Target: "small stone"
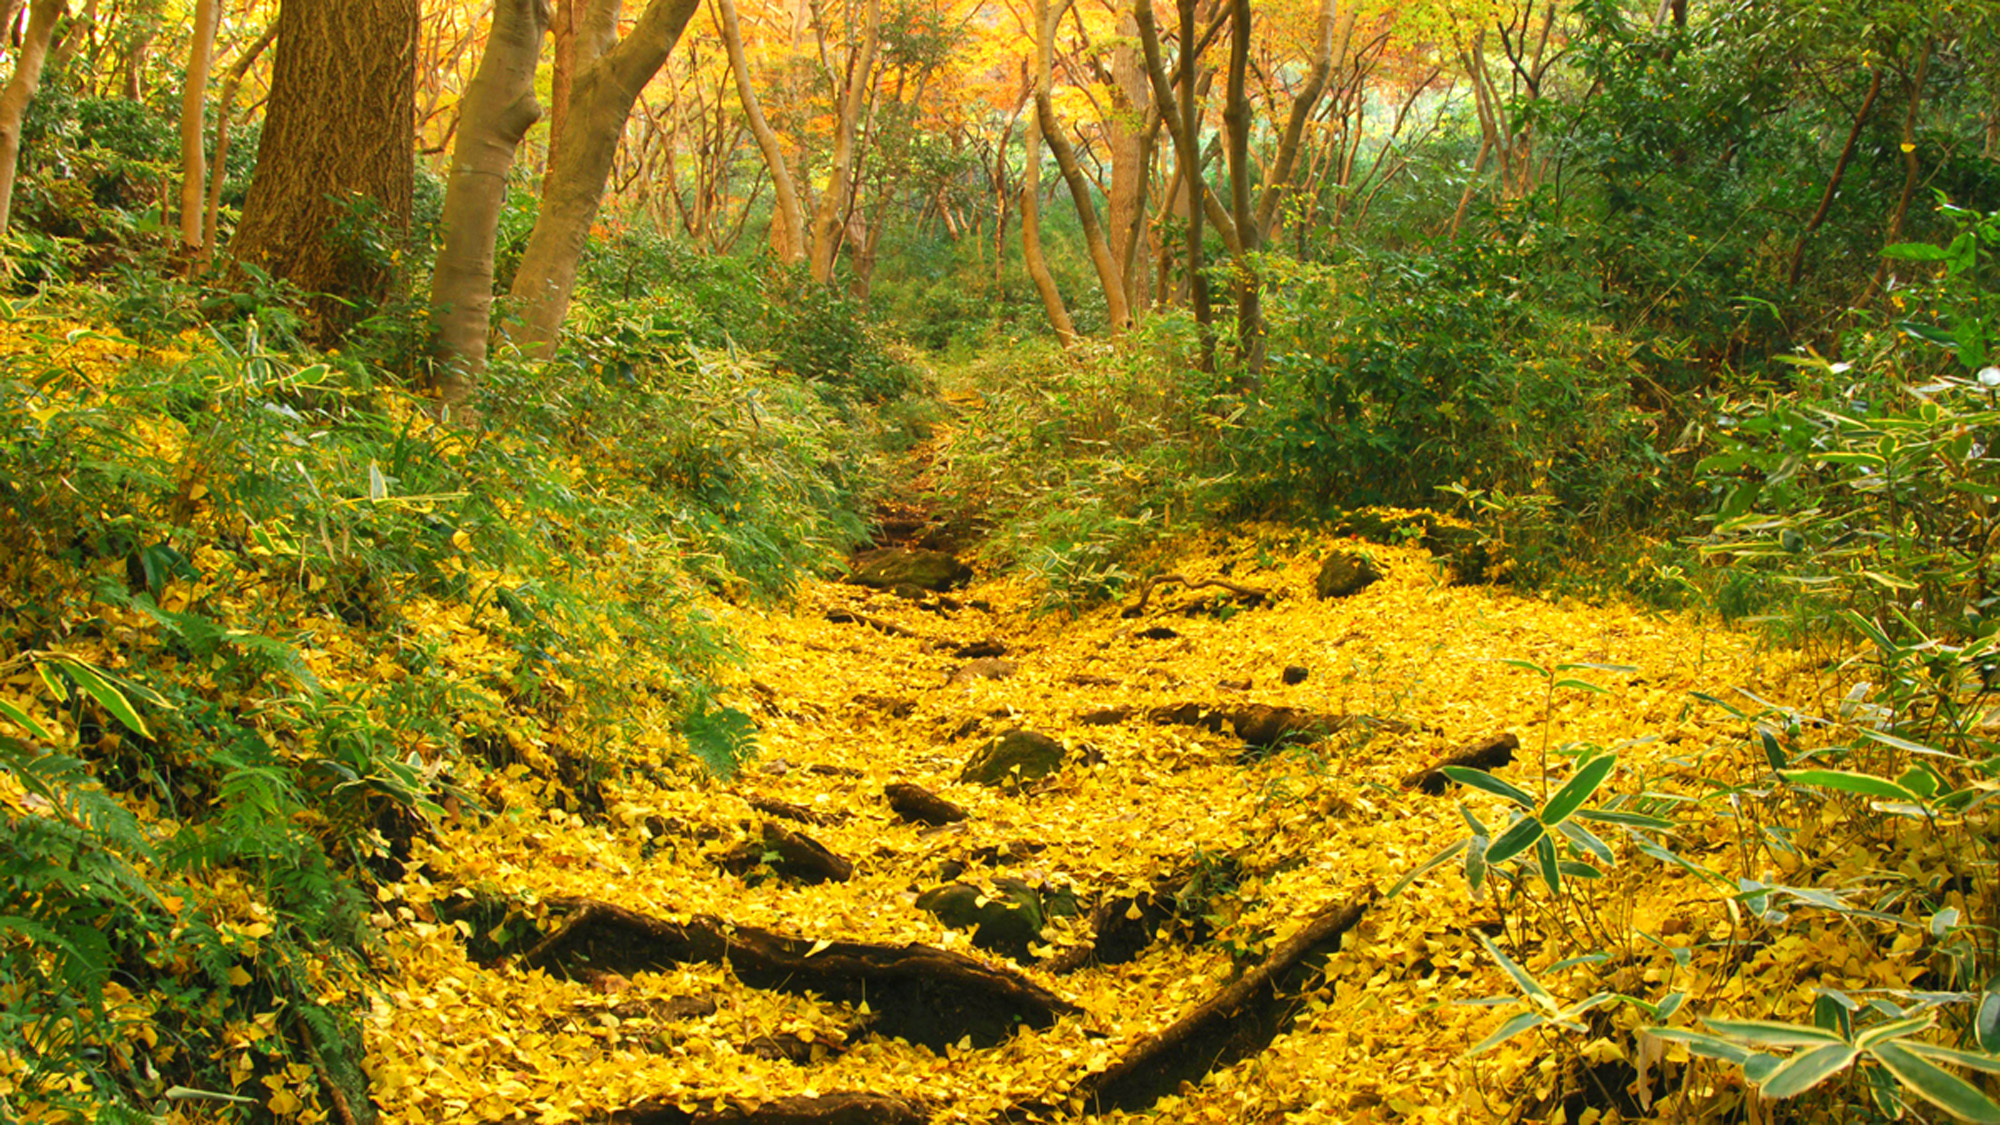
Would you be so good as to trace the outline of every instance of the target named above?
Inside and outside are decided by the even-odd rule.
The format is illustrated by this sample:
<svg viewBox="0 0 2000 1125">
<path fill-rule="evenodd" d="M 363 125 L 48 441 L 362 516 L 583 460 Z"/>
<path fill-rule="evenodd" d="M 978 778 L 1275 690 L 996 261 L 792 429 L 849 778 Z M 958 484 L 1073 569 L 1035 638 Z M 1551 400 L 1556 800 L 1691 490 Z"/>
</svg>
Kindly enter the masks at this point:
<svg viewBox="0 0 2000 1125">
<path fill-rule="evenodd" d="M 961 781 L 991 786 L 1016 785 L 1040 779 L 1056 772 L 1062 767 L 1067 753 L 1061 743 L 1046 735 L 1023 729 L 1016 729 L 991 739 L 968 761 L 960 776 Z"/>
<path fill-rule="evenodd" d="M 941 591 L 965 584 L 972 576 L 971 568 L 952 555 L 938 551 L 901 548 L 889 548 L 867 552 L 856 557 L 848 577 L 848 582 L 872 588 L 892 591 L 900 587 L 916 587 L 922 590 Z"/>
<path fill-rule="evenodd" d="M 1289 665 L 1282 672 L 1282 682 L 1288 686 L 1295 685 L 1305 682 L 1309 677 L 1310 673 L 1306 667 L 1297 665 Z"/>
</svg>

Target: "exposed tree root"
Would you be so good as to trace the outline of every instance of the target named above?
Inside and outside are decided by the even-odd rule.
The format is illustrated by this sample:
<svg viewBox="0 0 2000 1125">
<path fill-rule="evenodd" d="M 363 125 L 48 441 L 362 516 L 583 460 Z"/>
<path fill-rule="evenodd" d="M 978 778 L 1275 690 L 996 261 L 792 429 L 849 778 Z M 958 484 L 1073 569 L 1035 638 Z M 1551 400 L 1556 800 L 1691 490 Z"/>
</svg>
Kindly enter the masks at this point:
<svg viewBox="0 0 2000 1125">
<path fill-rule="evenodd" d="M 661 1101 L 640 1103 L 614 1114 L 608 1119 L 611 1125 L 921 1125 L 930 1118 L 928 1109 L 916 1103 L 876 1094 L 840 1092 L 811 1097 L 798 1096 L 752 1105 L 726 1101 L 719 1109 L 712 1103 L 696 1103 L 692 1109 L 683 1109 L 674 1102 Z"/>
<path fill-rule="evenodd" d="M 892 810 L 903 820 L 935 827 L 967 819 L 969 814 L 961 807 L 919 786 L 908 783 L 892 783 L 885 787 L 885 794 Z"/>
<path fill-rule="evenodd" d="M 803 833 L 784 830 L 774 823 L 763 824 L 761 842 L 747 842 L 721 859 L 722 867 L 740 876 L 765 863 L 782 877 L 810 884 L 848 881 L 853 875 L 853 864 Z"/>
<path fill-rule="evenodd" d="M 847 818 L 846 814 L 824 814 L 803 806 L 767 797 L 752 796 L 745 798 L 750 807 L 770 815 L 819 827 L 839 823 Z"/>
<path fill-rule="evenodd" d="M 1071 1112 L 1143 1111 L 1181 1086 L 1263 1050 L 1288 1025 L 1295 1012 L 1298 991 L 1321 972 L 1325 957 L 1337 950 L 1344 934 L 1360 921 L 1368 902 L 1327 908 L 1250 971 L 1161 1032 L 1138 1042 L 1125 1056 L 1100 1073 L 1088 1075 L 1053 1105 L 1024 1106 L 1031 1111 L 1052 1112 L 1066 1103 Z"/>
<path fill-rule="evenodd" d="M 1408 723 L 1366 715 L 1344 716 L 1322 715 L 1296 708 L 1255 704 L 1239 707 L 1214 707 L 1192 702 L 1153 708 L 1147 715 L 1156 723 L 1197 726 L 1218 733 L 1233 732 L 1251 746 L 1266 748 L 1293 743 L 1316 741 L 1355 726 L 1396 733 L 1406 733 L 1411 729 Z"/>
<path fill-rule="evenodd" d="M 1149 578 L 1142 586 L 1140 595 L 1136 602 L 1122 612 L 1122 616 L 1128 618 L 1135 617 L 1144 612 L 1151 594 L 1157 586 L 1168 583 L 1178 583 L 1191 590 L 1212 587 L 1222 588 L 1248 600 L 1254 605 L 1270 603 L 1274 596 L 1268 591 L 1245 586 L 1215 577 L 1198 580 L 1191 580 L 1179 574 L 1164 574 Z"/>
<path fill-rule="evenodd" d="M 1520 744 L 1517 736 L 1512 733 L 1502 733 L 1467 745 L 1432 766 L 1415 772 L 1403 778 L 1400 783 L 1403 788 L 1414 788 L 1428 795 L 1443 795 L 1453 783 L 1441 772 L 1444 767 L 1457 766 L 1489 771 L 1510 764 Z"/>
<path fill-rule="evenodd" d="M 627 974 L 695 962 L 729 964 L 739 980 L 752 987 L 819 996 L 832 1001 L 869 1004 L 878 1032 L 939 1050 L 968 1036 L 977 1047 L 990 1047 L 1008 1038 L 1018 1026 L 1045 1027 L 1077 1008 L 1014 972 L 994 968 L 972 958 L 917 944 L 900 947 L 844 942 L 824 944 L 728 923 L 712 916 L 700 915 L 681 925 L 594 900 L 555 900 L 550 905 L 574 911 L 564 924 L 521 958 L 521 967 L 558 969 L 583 966 Z"/>
</svg>

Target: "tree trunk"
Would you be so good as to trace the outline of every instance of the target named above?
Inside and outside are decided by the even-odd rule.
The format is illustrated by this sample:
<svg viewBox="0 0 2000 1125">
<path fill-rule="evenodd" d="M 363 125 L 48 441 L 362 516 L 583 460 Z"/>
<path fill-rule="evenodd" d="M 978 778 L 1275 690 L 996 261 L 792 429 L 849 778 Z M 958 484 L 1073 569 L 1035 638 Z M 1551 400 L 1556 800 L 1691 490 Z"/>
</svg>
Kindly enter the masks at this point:
<svg viewBox="0 0 2000 1125">
<path fill-rule="evenodd" d="M 23 120 L 39 86 L 55 23 L 67 10 L 66 0 L 34 0 L 14 71 L 0 96 L 0 234 L 5 234 L 10 224 L 12 199 L 17 170 Z"/>
<path fill-rule="evenodd" d="M 419 12 L 417 0 L 284 0 L 277 19 L 278 38 L 269 103 L 257 163 L 231 250 L 238 260 L 313 294 L 311 309 L 322 337 L 330 337 L 345 329 L 388 293 L 395 276 L 391 249 L 368 244 L 366 226 L 382 228 L 399 239 L 408 228 L 413 196 L 415 67 Z"/>
<path fill-rule="evenodd" d="M 1106 220 L 1111 247 L 1127 299 L 1128 312 L 1137 310 L 1147 289 L 1145 254 L 1141 253 L 1146 215 L 1146 199 L 1153 148 L 1160 122 L 1140 57 L 1133 45 L 1138 35 L 1133 16 L 1128 12 L 1120 16 L 1119 39 L 1111 46 L 1110 63 L 1114 109 L 1107 124 L 1108 146 L 1112 166 Z"/>
<path fill-rule="evenodd" d="M 772 241 L 782 260 L 793 264 L 806 258 L 805 224 L 795 182 L 783 153 L 781 142 L 763 114 L 752 85 L 737 12 L 733 0 L 718 0 L 722 31 L 737 89 L 749 126 L 772 178 L 776 196 Z"/>
<path fill-rule="evenodd" d="M 219 221 L 221 197 L 224 190 L 235 99 L 242 80 L 275 38 L 277 29 L 274 23 L 245 49 L 229 70 L 218 96 L 218 112 L 211 173 L 209 180 L 203 228 L 207 235 L 203 257 L 205 263 L 213 258 L 215 245 L 220 236 Z"/>
<path fill-rule="evenodd" d="M 1259 281 L 1249 256 L 1257 250 L 1258 227 L 1251 208 L 1249 138 L 1252 123 L 1247 83 L 1251 22 L 1251 0 L 1232 0 L 1232 30 L 1224 118 L 1227 129 L 1227 159 L 1231 185 L 1232 218 L 1240 241 L 1235 260 L 1235 281 L 1237 304 L 1237 354 L 1252 381 L 1262 367 L 1262 326 Z"/>
<path fill-rule="evenodd" d="M 543 204 L 509 294 L 522 319 L 522 341 L 542 355 L 552 348 L 568 309 L 580 258 L 588 240 L 627 119 L 640 93 L 670 54 L 700 0 L 651 0 L 628 35 L 590 62 L 580 61 L 570 92 L 569 120 L 545 179 Z M 589 47 L 579 36 L 579 56 Z"/>
<path fill-rule="evenodd" d="M 1916 147 L 1916 127 L 1936 41 L 1935 35 L 1926 38 L 1910 83 L 1910 93 L 1902 131 L 1901 150 L 1905 167 L 1904 181 L 1888 225 L 1884 244 L 1894 244 L 1899 240 L 1921 175 L 1921 164 Z M 1866 307 L 1888 278 L 1889 258 L 1882 257 L 1867 289 L 1857 304 Z"/>
<path fill-rule="evenodd" d="M 448 410 L 463 406 L 485 364 L 493 298 L 495 240 L 506 191 L 506 179 L 521 141 L 542 113 L 533 88 L 543 40 L 551 18 L 547 0 L 496 0 L 491 33 L 477 69 L 463 96 L 461 118 L 441 216 L 441 239 L 430 298 L 437 366 L 434 378 L 440 404 Z"/>
<path fill-rule="evenodd" d="M 1270 175 L 1258 204 L 1255 227 L 1258 237 L 1267 239 L 1276 235 L 1281 216 L 1280 208 L 1290 189 L 1305 126 L 1310 120 L 1326 90 L 1333 67 L 1336 20 L 1334 0 L 1322 0 L 1316 26 L 1316 48 L 1311 70 L 1290 110 Z M 1341 37 L 1343 49 L 1354 25 L 1355 13 L 1352 8 L 1339 20 L 1345 29 Z"/>
<path fill-rule="evenodd" d="M 197 0 L 182 99 L 180 129 L 182 168 L 180 215 L 182 246 L 191 264 L 199 261 L 206 243 L 204 224 L 205 181 L 207 172 L 204 142 L 204 113 L 220 11 L 220 0 Z"/>
<path fill-rule="evenodd" d="M 1105 231 L 1100 224 L 1088 182 L 1079 165 L 1075 152 L 1063 135 L 1048 93 L 1039 93 L 1037 97 L 1038 122 L 1066 182 L 1077 210 L 1086 242 L 1106 300 L 1107 312 L 1114 333 L 1123 332 L 1131 323 L 1125 281 L 1112 254 Z"/>
<path fill-rule="evenodd" d="M 847 86 L 840 111 L 826 190 L 822 194 L 814 217 L 810 264 L 812 276 L 822 283 L 830 281 L 842 237 L 855 153 L 855 142 L 866 101 L 880 37 L 881 0 L 867 0 L 865 29 L 857 52 L 850 58 Z"/>
<path fill-rule="evenodd" d="M 1075 341 L 1076 331 L 1042 251 L 1039 234 L 1039 212 L 1041 144 L 1043 134 L 1041 104 L 1047 101 L 1052 74 L 1052 43 L 1055 24 L 1061 13 L 1050 14 L 1049 0 L 1036 0 L 1034 7 L 1036 30 L 1036 55 L 1032 97 L 1038 109 L 1029 115 L 1024 128 L 1024 172 L 1020 191 L 1021 201 L 1024 264 L 1040 295 L 1052 327 L 1065 348 Z"/>
<path fill-rule="evenodd" d="M 547 107 L 548 133 L 543 155 L 544 165 L 543 191 L 545 200 L 548 183 L 547 169 L 553 166 L 567 122 L 572 80 L 578 65 L 577 58 L 581 20 L 577 7 L 592 0 L 554 0 L 551 12 L 552 51 L 549 103 Z M 610 44 L 599 42 L 592 57 L 600 54 Z"/>
<path fill-rule="evenodd" d="M 123 65 L 122 94 L 126 100 L 139 101 L 143 99 L 143 82 L 145 69 L 150 59 L 151 48 L 155 35 L 147 30 L 136 37 L 125 57 Z"/>
<path fill-rule="evenodd" d="M 1796 242 L 1787 271 L 1787 283 L 1795 287 L 1800 281 L 1807 242 L 1827 218 L 1868 117 L 1881 88 L 1882 72 L 1880 67 L 1871 67 L 1871 82 L 1830 175 L 1818 207 Z"/>
<path fill-rule="evenodd" d="M 1213 315 L 1203 274 L 1201 228 L 1208 195 L 1202 174 L 1196 107 L 1196 52 L 1198 41 L 1193 0 L 1180 0 L 1182 47 L 1179 78 L 1180 89 L 1177 96 L 1165 71 L 1160 39 L 1149 0 L 1136 0 L 1134 14 L 1154 95 L 1172 138 L 1179 178 L 1188 197 L 1186 260 L 1191 301 L 1202 340 L 1202 370 L 1213 370 Z"/>
</svg>

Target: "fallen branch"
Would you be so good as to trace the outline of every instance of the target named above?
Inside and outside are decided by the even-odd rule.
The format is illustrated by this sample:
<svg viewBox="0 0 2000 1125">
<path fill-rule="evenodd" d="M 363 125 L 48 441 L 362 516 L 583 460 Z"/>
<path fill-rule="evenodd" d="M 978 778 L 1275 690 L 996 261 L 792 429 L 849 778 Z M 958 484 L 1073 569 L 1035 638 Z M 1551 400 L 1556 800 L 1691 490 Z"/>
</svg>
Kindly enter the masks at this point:
<svg viewBox="0 0 2000 1125">
<path fill-rule="evenodd" d="M 1120 614 L 1126 618 L 1135 617 L 1144 612 L 1151 594 L 1156 586 L 1167 583 L 1178 583 L 1190 590 L 1212 587 L 1221 588 L 1249 600 L 1254 604 L 1264 604 L 1275 600 L 1270 592 L 1245 586 L 1215 577 L 1195 581 L 1178 574 L 1165 574 L 1148 578 L 1143 585 L 1138 600 Z"/>
<path fill-rule="evenodd" d="M 1428 795 L 1435 796 L 1444 794 L 1452 783 L 1441 771 L 1446 767 L 1456 766 L 1489 771 L 1510 764 L 1520 744 L 1517 735 L 1504 733 L 1468 745 L 1430 767 L 1415 772 L 1403 778 L 1400 783 L 1403 788 L 1414 788 Z"/>
<path fill-rule="evenodd" d="M 1125 1056 L 1100 1073 L 1090 1074 L 1072 1088 L 1064 1100 L 1070 1112 L 1142 1112 L 1186 1083 L 1261 1051 L 1289 1024 L 1297 1006 L 1298 992 L 1323 970 L 1322 957 L 1336 951 L 1343 936 L 1361 920 L 1368 902 L 1326 908 L 1253 969 L 1158 1034 L 1140 1040 Z M 1063 1107 L 1036 1106 L 1046 1112 Z"/>
<path fill-rule="evenodd" d="M 658 1100 L 639 1103 L 610 1116 L 612 1125 L 921 1125 L 929 1120 L 929 1110 L 917 1103 L 878 1094 L 839 1092 L 810 1097 L 795 1096 L 757 1104 L 753 1108 L 741 1102 L 696 1102 L 694 1109 L 683 1109 L 674 1101 Z"/>
<path fill-rule="evenodd" d="M 967 1037 L 979 1048 L 1004 1042 L 1019 1026 L 1044 1027 L 1079 1009 L 1018 974 L 958 954 L 916 944 L 901 947 L 847 942 L 814 942 L 698 915 L 683 923 L 670 922 L 596 900 L 559 899 L 548 904 L 572 912 L 565 922 L 520 959 L 521 968 L 558 970 L 581 966 L 628 975 L 691 963 L 726 963 L 747 986 L 870 1006 L 879 1032 L 939 1051 Z"/>
</svg>

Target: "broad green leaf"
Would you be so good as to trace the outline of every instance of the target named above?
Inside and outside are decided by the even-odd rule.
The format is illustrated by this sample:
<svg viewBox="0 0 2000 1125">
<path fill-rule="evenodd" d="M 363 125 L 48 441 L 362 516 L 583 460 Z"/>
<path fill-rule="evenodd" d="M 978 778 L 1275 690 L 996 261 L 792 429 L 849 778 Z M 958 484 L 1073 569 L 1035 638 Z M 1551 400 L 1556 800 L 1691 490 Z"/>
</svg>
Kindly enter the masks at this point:
<svg viewBox="0 0 2000 1125">
<path fill-rule="evenodd" d="M 2000 985 L 1990 985 L 1981 997 L 1974 1019 L 1975 1040 L 1982 1050 L 1990 1052 L 2000 1052 Z"/>
<path fill-rule="evenodd" d="M 1562 871 L 1552 839 L 1544 833 L 1536 840 L 1536 855 L 1541 877 L 1551 891 L 1560 891 Z"/>
<path fill-rule="evenodd" d="M 1512 979 L 1524 995 L 1538 1003 L 1551 1014 L 1559 1011 L 1559 1006 L 1552 995 L 1530 974 L 1503 951 L 1482 932 L 1475 930 L 1474 935 L 1478 941 Z"/>
<path fill-rule="evenodd" d="M 1544 678 L 1549 678 L 1552 674 L 1550 670 L 1532 661 L 1518 658 L 1502 658 L 1500 663 L 1520 669 L 1528 671 Z"/>
<path fill-rule="evenodd" d="M 1784 1061 L 1765 1078 L 1760 1088 L 1765 1097 L 1780 1099 L 1796 1096 L 1814 1088 L 1826 1079 L 1847 1069 L 1860 1054 L 1860 1049 L 1843 1044 L 1829 1044 L 1801 1052 Z"/>
<path fill-rule="evenodd" d="M 1899 243 L 1887 246 L 1881 252 L 1883 257 L 1900 260 L 1932 262 L 1945 261 L 1952 256 L 1947 248 L 1925 243 Z"/>
<path fill-rule="evenodd" d="M 1486 851 L 1489 844 L 1488 838 L 1482 835 L 1469 838 L 1465 858 L 1465 873 L 1470 890 L 1477 895 L 1483 885 L 1487 874 Z"/>
<path fill-rule="evenodd" d="M 1461 801 L 1457 806 L 1462 818 L 1467 825 L 1471 833 L 1476 836 L 1487 837 L 1491 835 L 1486 825 Z"/>
<path fill-rule="evenodd" d="M 1604 872 L 1595 866 L 1586 862 L 1565 860 L 1558 863 L 1558 868 L 1563 875 L 1575 878 L 1582 878 L 1588 880 L 1600 880 L 1604 878 Z"/>
<path fill-rule="evenodd" d="M 1930 1027 L 1935 1021 L 1935 1013 L 1927 1013 L 1895 1020 L 1863 1030 L 1854 1041 L 1863 1048 L 1870 1048 L 1879 1043 L 1904 1037 Z"/>
<path fill-rule="evenodd" d="M 1668 832 L 1676 831 L 1679 827 L 1677 822 L 1659 817 L 1613 810 L 1591 809 L 1582 809 L 1572 814 L 1574 819 L 1598 823 L 1611 824 L 1634 829 Z"/>
<path fill-rule="evenodd" d="M 1656 859 L 1675 865 L 1727 891 L 1732 891 L 1728 880 L 1705 866 L 1687 859 L 1642 837 L 1635 837 L 1634 842 L 1641 852 Z"/>
<path fill-rule="evenodd" d="M 371 502 L 380 502 L 387 499 L 389 495 L 386 479 L 377 464 L 371 460 L 368 466 L 368 495 Z"/>
<path fill-rule="evenodd" d="M 68 703 L 70 696 L 68 687 L 55 672 L 51 663 L 46 661 L 35 664 L 37 673 L 58 703 Z"/>
<path fill-rule="evenodd" d="M 1553 827 L 1563 823 L 1594 795 L 1596 791 L 1615 768 L 1617 761 L 1617 754 L 1606 753 L 1590 759 L 1580 766 L 1574 776 L 1553 794 L 1538 817 L 1546 826 Z"/>
<path fill-rule="evenodd" d="M 1859 795 L 1922 804 L 1921 797 L 1893 781 L 1872 775 L 1843 770 L 1825 769 L 1784 770 L 1782 776 L 1795 784 L 1815 786 Z"/>
<path fill-rule="evenodd" d="M 55 662 L 83 691 L 127 728 L 142 737 L 151 737 L 143 721 L 125 696 L 96 670 L 90 666 L 70 659 L 61 659 Z"/>
<path fill-rule="evenodd" d="M 1609 866 L 1615 862 L 1613 854 L 1605 842 L 1572 819 L 1565 822 L 1558 826 L 1558 830 L 1575 845 L 1582 848 L 1604 865 Z"/>
<path fill-rule="evenodd" d="M 1935 1061 L 1968 1068 L 1990 1074 L 2000 1074 L 2000 1055 L 1968 1052 L 1919 1041 L 1903 1041 L 1899 1045 Z"/>
<path fill-rule="evenodd" d="M 1515 786 L 1482 770 L 1459 766 L 1446 766 L 1441 768 L 1440 772 L 1455 782 L 1502 797 L 1531 812 L 1536 807 L 1532 795 Z"/>
<path fill-rule="evenodd" d="M 1560 671 L 1584 669 L 1619 674 L 1632 674 L 1639 671 L 1638 667 L 1626 665 L 1591 662 L 1571 662 L 1557 665 L 1555 670 Z"/>
<path fill-rule="evenodd" d="M 1533 844 L 1543 836 L 1545 829 L 1538 819 L 1529 816 L 1521 818 L 1494 840 L 1488 847 L 1485 858 L 1488 866 L 1496 866 L 1507 861 Z"/>
<path fill-rule="evenodd" d="M 1935 1065 L 1902 1044 L 1892 1041 L 1885 1041 L 1874 1046 L 1869 1053 L 1894 1075 L 1903 1087 L 1958 1118 L 1983 1125 L 2000 1125 L 2000 1108 L 1973 1086 Z"/>
<path fill-rule="evenodd" d="M 1935 774 L 1919 766 L 1912 766 L 1896 778 L 1896 783 L 1925 799 L 1936 796 L 1939 788 L 1939 782 Z"/>
<path fill-rule="evenodd" d="M 0 715 L 22 727 L 33 737 L 51 743 L 56 741 L 56 736 L 21 709 L 5 699 L 0 699 Z"/>
<path fill-rule="evenodd" d="M 1957 907 L 1946 907 L 1933 914 L 1928 924 L 1929 932 L 1936 938 L 1942 938 L 1957 926 L 1961 913 Z"/>
<path fill-rule="evenodd" d="M 1705 1016 L 1703 1021 L 1712 1030 L 1718 1034 L 1762 1047 L 1815 1047 L 1829 1043 L 1845 1045 L 1845 1041 L 1835 1034 L 1815 1027 L 1764 1020 L 1728 1020 Z"/>
<path fill-rule="evenodd" d="M 1774 772 L 1781 774 L 1790 764 L 1789 758 L 1784 753 L 1774 733 L 1760 725 L 1758 729 L 1761 744 L 1766 757 Z"/>
<path fill-rule="evenodd" d="M 1475 1056 L 1493 1048 L 1522 1033 L 1544 1025 L 1550 1022 L 1545 1015 L 1534 1012 L 1521 1012 L 1507 1019 L 1492 1033 L 1468 1050 L 1463 1057 Z"/>
<path fill-rule="evenodd" d="M 1754 1054 L 1750 1049 L 1716 1036 L 1690 1029 L 1656 1026 L 1643 1029 L 1648 1033 L 1663 1040 L 1682 1042 L 1697 1056 L 1719 1060 L 1740 1066 L 1744 1065 Z"/>
<path fill-rule="evenodd" d="M 1590 682 L 1572 678 L 1565 678 L 1554 682 L 1554 687 L 1574 689 L 1599 694 L 1610 694 L 1609 689 Z"/>
<path fill-rule="evenodd" d="M 1394 898 L 1424 874 L 1444 864 L 1466 847 L 1467 840 L 1460 840 L 1440 851 L 1406 874 L 1393 885 L 1383 896 L 1384 900 Z"/>
<path fill-rule="evenodd" d="M 1669 992 L 1657 1005 L 1656 1019 L 1667 1020 L 1678 1011 L 1686 999 L 1686 993 L 1682 991 Z"/>
</svg>

